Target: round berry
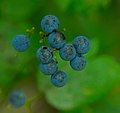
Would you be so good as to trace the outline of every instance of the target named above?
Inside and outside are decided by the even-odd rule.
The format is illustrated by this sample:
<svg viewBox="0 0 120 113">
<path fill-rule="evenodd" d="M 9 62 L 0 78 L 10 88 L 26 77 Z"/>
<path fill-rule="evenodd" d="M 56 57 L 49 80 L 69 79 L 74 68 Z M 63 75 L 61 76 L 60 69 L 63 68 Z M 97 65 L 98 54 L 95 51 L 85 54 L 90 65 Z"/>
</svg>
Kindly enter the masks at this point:
<svg viewBox="0 0 120 113">
<path fill-rule="evenodd" d="M 87 37 L 83 36 L 78 36 L 74 39 L 73 44 L 76 49 L 77 53 L 81 54 L 85 54 L 89 51 L 90 47 L 90 42 Z"/>
<path fill-rule="evenodd" d="M 41 23 L 42 30 L 48 33 L 50 33 L 55 30 L 57 30 L 59 25 L 59 21 L 57 17 L 53 15 L 47 15 L 43 17 Z"/>
<path fill-rule="evenodd" d="M 51 77 L 51 81 L 54 86 L 59 87 L 60 87 L 64 86 L 67 82 L 67 76 L 65 72 L 61 71 L 58 71 L 54 73 Z"/>
<path fill-rule="evenodd" d="M 14 38 L 12 44 L 15 49 L 20 52 L 24 52 L 25 51 L 29 48 L 30 44 L 30 42 L 28 38 L 24 35 L 21 34 L 21 35 L 14 36 L 16 37 Z"/>
<path fill-rule="evenodd" d="M 66 42 L 65 37 L 61 32 L 52 32 L 48 37 L 48 42 L 52 48 L 60 49 L 62 46 L 63 48 L 63 46 L 65 43 Z"/>
<path fill-rule="evenodd" d="M 57 65 L 55 61 L 53 59 L 50 63 L 46 64 L 41 63 L 40 65 L 40 69 L 42 72 L 43 73 L 47 75 L 52 75 L 54 72 L 55 74 L 55 72 L 57 69 Z"/>
<path fill-rule="evenodd" d="M 69 61 L 73 59 L 76 55 L 76 51 L 73 45 L 71 44 L 66 44 L 60 49 L 59 53 L 60 51 L 60 57 L 64 60 Z"/>
<path fill-rule="evenodd" d="M 19 91 L 13 91 L 9 96 L 9 102 L 12 106 L 17 108 L 23 106 L 25 103 L 25 96 L 23 92 Z"/>
<path fill-rule="evenodd" d="M 53 52 L 52 49 L 46 46 L 41 46 L 37 51 L 37 55 L 36 53 L 37 58 L 42 62 L 40 63 L 48 63 L 52 60 L 53 56 Z"/>
<path fill-rule="evenodd" d="M 72 60 L 70 62 L 71 67 L 75 70 L 80 71 L 84 69 L 86 65 L 86 60 L 83 56 L 81 57 L 77 56 Z"/>
</svg>

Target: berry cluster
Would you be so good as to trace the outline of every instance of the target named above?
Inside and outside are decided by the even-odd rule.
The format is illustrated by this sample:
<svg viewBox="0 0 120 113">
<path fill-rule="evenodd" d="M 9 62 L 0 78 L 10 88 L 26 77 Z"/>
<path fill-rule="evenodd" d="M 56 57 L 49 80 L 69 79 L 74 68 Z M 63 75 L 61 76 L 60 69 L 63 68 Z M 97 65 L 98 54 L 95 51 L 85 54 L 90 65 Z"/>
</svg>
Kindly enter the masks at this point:
<svg viewBox="0 0 120 113">
<path fill-rule="evenodd" d="M 68 61 L 70 61 L 70 64 L 73 69 L 79 71 L 84 69 L 86 65 L 86 59 L 82 56 L 85 54 L 89 51 L 90 47 L 90 43 L 86 36 L 77 36 L 74 40 L 72 44 L 66 44 L 66 39 L 63 32 L 58 31 L 58 28 L 60 23 L 57 17 L 52 15 L 48 15 L 43 17 L 41 23 L 41 27 L 44 32 L 47 34 L 41 33 L 41 35 L 43 39 L 47 37 L 50 47 L 44 45 L 39 48 L 36 53 L 37 58 L 40 60 L 40 68 L 41 72 L 47 75 L 51 75 L 51 83 L 57 87 L 61 87 L 65 85 L 67 81 L 67 77 L 66 73 L 60 70 L 59 70 L 57 65 L 58 61 L 56 61 L 53 59 L 54 53 L 54 51 L 59 51 L 60 56 L 63 60 Z M 30 45 L 30 42 L 28 38 L 24 35 L 17 35 L 14 39 L 13 41 L 13 45 L 16 50 L 22 52 L 28 49 Z"/>
</svg>

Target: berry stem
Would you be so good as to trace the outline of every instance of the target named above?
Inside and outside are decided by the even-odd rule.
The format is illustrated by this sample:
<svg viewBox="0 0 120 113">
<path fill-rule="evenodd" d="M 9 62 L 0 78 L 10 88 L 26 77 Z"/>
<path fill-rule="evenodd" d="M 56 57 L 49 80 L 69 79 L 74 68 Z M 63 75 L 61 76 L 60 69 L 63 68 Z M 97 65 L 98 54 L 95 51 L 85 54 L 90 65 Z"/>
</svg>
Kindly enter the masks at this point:
<svg viewBox="0 0 120 113">
<path fill-rule="evenodd" d="M 54 47 L 53 49 L 54 59 L 56 63 L 57 65 L 58 63 L 58 62 L 56 54 L 57 51 Z"/>
<path fill-rule="evenodd" d="M 63 35 L 65 33 L 66 29 L 67 28 L 63 28 L 62 33 Z"/>
<path fill-rule="evenodd" d="M 33 37 L 32 36 L 32 34 L 34 34 L 35 27 L 30 28 L 32 29 L 26 29 L 26 33 L 27 33 L 29 38 Z"/>
</svg>

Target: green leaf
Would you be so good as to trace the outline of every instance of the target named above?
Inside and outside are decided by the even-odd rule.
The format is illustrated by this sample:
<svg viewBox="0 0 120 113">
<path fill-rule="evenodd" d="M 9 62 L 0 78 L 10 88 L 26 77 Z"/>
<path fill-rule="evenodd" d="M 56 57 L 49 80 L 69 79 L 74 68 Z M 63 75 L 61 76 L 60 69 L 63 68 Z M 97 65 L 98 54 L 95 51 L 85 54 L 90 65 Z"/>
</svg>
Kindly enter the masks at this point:
<svg viewBox="0 0 120 113">
<path fill-rule="evenodd" d="M 96 107 L 91 106 L 91 108 L 93 112 L 94 113 L 119 113 L 120 111 L 120 83 L 119 86 L 115 87 L 109 95 L 108 97 L 98 103 L 96 103 Z M 82 113 L 84 113 L 83 111 Z"/>
<path fill-rule="evenodd" d="M 47 82 L 47 80 L 44 76 L 44 78 L 46 80 L 41 80 L 42 82 L 39 81 L 39 84 L 46 94 L 46 98 L 49 103 L 56 108 L 62 110 L 68 110 L 73 109 L 79 105 L 81 107 L 87 104 L 92 103 L 98 100 L 99 100 L 109 93 L 120 81 L 120 75 L 119 77 L 120 72 L 120 68 L 118 64 L 114 61 L 114 59 L 108 56 L 102 56 L 98 58 L 87 62 L 87 66 L 85 70 L 81 71 L 76 71 L 72 70 L 69 64 L 69 62 L 66 62 L 59 59 L 59 67 L 61 67 L 62 68 L 58 68 L 63 70 L 67 73 L 68 77 L 68 81 L 67 85 L 61 88 L 57 88 L 51 85 L 49 88 L 46 88 L 45 81 Z M 44 90 L 44 86 L 45 84 L 45 88 Z M 44 85 L 41 84 L 45 83 L 44 84 Z"/>
<path fill-rule="evenodd" d="M 73 110 L 67 111 L 63 111 L 59 113 L 79 113 L 77 112 L 82 113 L 119 113 L 120 111 L 120 84 L 112 90 L 109 95 L 106 96 L 108 97 L 105 97 L 99 101 L 93 104 L 85 106 L 86 107 L 80 108 L 79 106 Z"/>
</svg>

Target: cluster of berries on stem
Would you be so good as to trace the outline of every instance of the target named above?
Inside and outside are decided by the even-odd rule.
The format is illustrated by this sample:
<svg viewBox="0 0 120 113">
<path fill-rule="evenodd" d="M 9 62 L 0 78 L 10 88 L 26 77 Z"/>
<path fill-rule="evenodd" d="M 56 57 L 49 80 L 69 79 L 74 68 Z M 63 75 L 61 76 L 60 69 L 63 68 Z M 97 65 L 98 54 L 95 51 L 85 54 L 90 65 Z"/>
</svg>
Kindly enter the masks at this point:
<svg viewBox="0 0 120 113">
<path fill-rule="evenodd" d="M 40 34 L 42 38 L 39 42 L 39 43 L 43 43 L 44 39 L 46 38 L 48 41 L 49 46 L 47 46 L 43 45 L 39 47 L 36 53 L 36 57 L 39 59 L 40 63 L 40 69 L 43 74 L 47 75 L 51 75 L 51 82 L 54 86 L 59 87 L 60 87 L 64 86 L 67 82 L 68 78 L 66 73 L 62 70 L 60 70 L 58 69 L 58 65 L 59 61 L 56 59 L 54 59 L 55 53 L 57 51 L 59 51 L 60 58 L 66 61 L 69 61 L 72 68 L 73 69 L 77 71 L 80 71 L 84 69 L 86 65 L 86 60 L 84 56 L 89 50 L 90 48 L 90 42 L 86 36 L 78 36 L 73 40 L 72 44 L 67 44 L 66 42 L 66 38 L 63 32 L 65 31 L 65 28 L 62 32 L 58 30 L 60 23 L 57 17 L 53 15 L 47 15 L 43 17 L 41 21 L 41 26 L 42 30 L 46 33 L 40 32 Z M 17 35 L 13 40 L 13 45 L 16 50 L 20 52 L 24 52 L 25 51 L 29 48 L 30 44 L 30 40 L 29 39 L 26 35 L 20 34 L 21 35 Z M 27 32 L 33 34 L 34 28 L 31 29 L 33 30 L 27 30 Z"/>
</svg>

